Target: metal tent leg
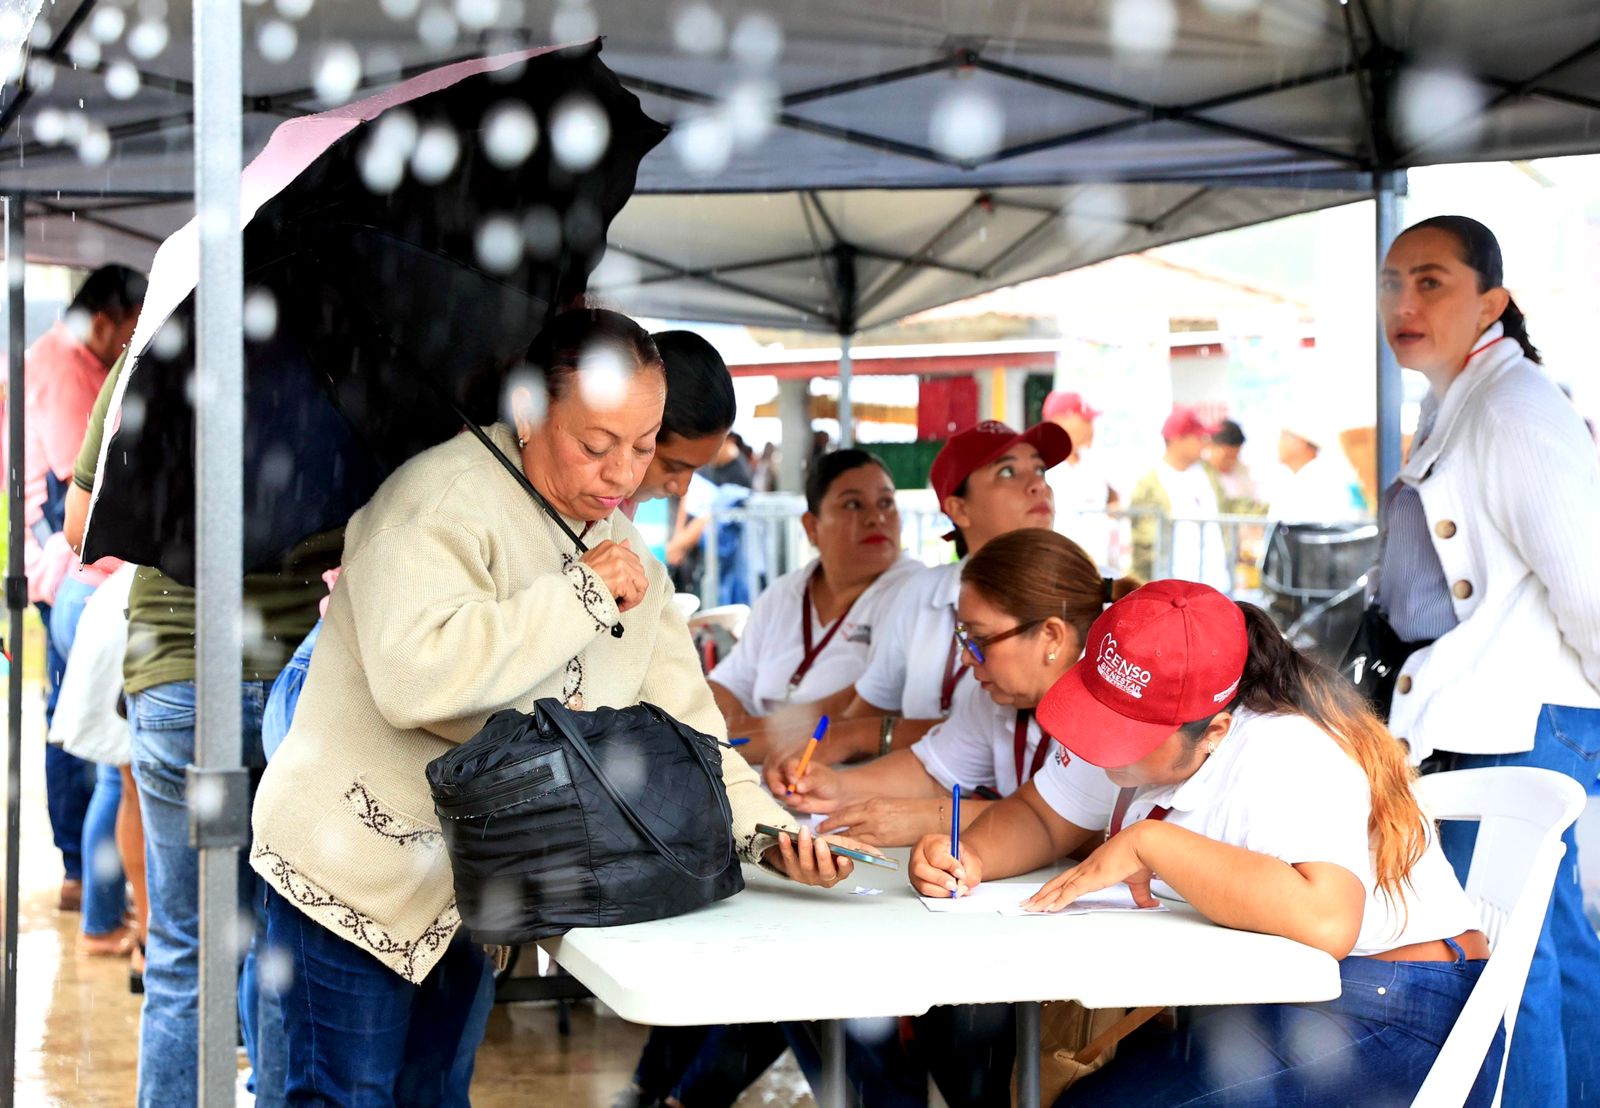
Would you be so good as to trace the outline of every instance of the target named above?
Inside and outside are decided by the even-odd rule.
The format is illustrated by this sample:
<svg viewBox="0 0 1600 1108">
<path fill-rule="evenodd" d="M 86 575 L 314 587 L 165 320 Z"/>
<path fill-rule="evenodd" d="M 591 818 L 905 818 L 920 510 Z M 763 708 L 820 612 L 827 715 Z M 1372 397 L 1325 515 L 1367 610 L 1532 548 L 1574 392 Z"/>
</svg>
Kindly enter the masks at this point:
<svg viewBox="0 0 1600 1108">
<path fill-rule="evenodd" d="M 1380 494 L 1395 480 L 1401 466 L 1402 444 L 1401 410 L 1403 403 L 1403 391 L 1400 367 L 1388 345 L 1380 318 L 1376 330 L 1376 418 L 1377 488 Z M 1374 267 L 1375 274 L 1380 270 L 1388 248 L 1399 231 L 1399 213 L 1398 190 L 1405 176 L 1402 171 L 1374 173 L 1373 184 L 1376 212 L 1375 250 L 1377 256 Z"/>
<path fill-rule="evenodd" d="M 5 583 L 10 659 L 8 687 L 8 740 L 7 744 L 3 994 L 0 998 L 0 1103 L 9 1108 L 14 1102 L 17 986 L 22 724 L 23 617 L 28 595 L 23 570 L 24 366 L 25 340 L 25 241 L 24 200 L 14 195 L 7 198 L 5 232 L 9 333 L 8 392 L 9 450 L 7 492 L 9 499 L 8 567 Z"/>
<path fill-rule="evenodd" d="M 1022 1108 L 1038 1108 L 1041 1099 L 1040 1050 L 1040 1032 L 1041 1006 L 1039 1002 L 1020 1002 L 1015 1005 L 1017 1046 L 1016 1064 L 1017 1082 L 1017 1104 Z"/>
<path fill-rule="evenodd" d="M 851 395 L 851 387 L 853 376 L 852 335 L 843 333 L 840 337 L 841 347 L 839 363 L 839 395 L 837 412 L 840 431 L 839 448 L 847 448 L 856 445 Z"/>
</svg>

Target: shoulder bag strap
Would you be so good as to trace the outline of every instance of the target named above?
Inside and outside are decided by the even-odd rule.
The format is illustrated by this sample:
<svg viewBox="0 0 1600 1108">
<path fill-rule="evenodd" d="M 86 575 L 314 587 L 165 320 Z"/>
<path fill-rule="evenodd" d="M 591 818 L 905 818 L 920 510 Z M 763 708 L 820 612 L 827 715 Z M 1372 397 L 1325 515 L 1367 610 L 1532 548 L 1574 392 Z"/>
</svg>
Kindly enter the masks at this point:
<svg viewBox="0 0 1600 1108">
<path fill-rule="evenodd" d="M 697 873 L 685 866 L 669 846 L 650 829 L 609 781 L 589 750 L 587 741 L 580 736 L 572 724 L 566 708 L 553 698 L 544 698 L 537 701 L 536 708 L 568 740 L 568 745 L 584 763 L 632 827 L 659 853 L 684 875 L 696 880 L 709 880 L 723 872 L 733 860 L 731 837 L 725 845 L 722 861 L 706 873 Z M 728 813 L 727 802 L 720 780 L 712 775 L 709 766 L 684 728 L 674 718 L 674 730 L 690 749 L 697 763 L 713 785 L 714 792 L 720 796 L 724 813 Z"/>
</svg>

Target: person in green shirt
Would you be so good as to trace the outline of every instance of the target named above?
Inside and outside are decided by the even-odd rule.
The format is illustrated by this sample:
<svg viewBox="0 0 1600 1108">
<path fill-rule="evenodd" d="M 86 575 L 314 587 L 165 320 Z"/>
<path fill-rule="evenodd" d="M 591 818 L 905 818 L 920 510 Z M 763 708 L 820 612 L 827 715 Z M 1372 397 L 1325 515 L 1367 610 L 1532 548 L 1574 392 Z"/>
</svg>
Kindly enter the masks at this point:
<svg viewBox="0 0 1600 1108">
<path fill-rule="evenodd" d="M 195 757 L 195 591 L 151 567 L 139 567 L 129 595 L 129 643 L 124 660 L 124 682 L 132 740 L 133 767 L 144 823 L 150 910 L 141 1022 L 137 1103 L 142 1107 L 196 1103 L 198 1021 L 198 852 L 189 845 L 185 768 Z M 319 616 L 318 603 L 326 593 L 321 576 L 340 563 L 344 534 L 338 529 L 302 540 L 274 569 L 244 575 L 243 589 L 241 710 L 244 765 L 252 770 L 252 786 L 265 764 L 261 741 L 262 715 L 270 685 Z M 257 915 L 256 937 L 242 963 L 239 989 L 241 1021 L 254 1072 L 252 1083 L 259 1105 L 282 1104 L 283 1040 L 276 999 L 271 990 L 256 987 L 255 953 L 265 939 L 261 884 L 248 864 L 248 847 L 239 856 L 239 910 Z M 121 369 L 120 363 L 108 377 L 95 405 L 74 472 L 66 510 L 68 539 L 80 550 L 109 412 Z"/>
</svg>

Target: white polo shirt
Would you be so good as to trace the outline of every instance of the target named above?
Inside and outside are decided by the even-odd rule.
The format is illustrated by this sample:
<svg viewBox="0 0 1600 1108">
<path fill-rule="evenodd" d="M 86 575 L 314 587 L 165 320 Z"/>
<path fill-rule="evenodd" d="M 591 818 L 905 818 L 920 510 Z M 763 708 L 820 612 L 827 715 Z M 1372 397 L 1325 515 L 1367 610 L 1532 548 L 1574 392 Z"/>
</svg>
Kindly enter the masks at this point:
<svg viewBox="0 0 1600 1108">
<path fill-rule="evenodd" d="M 1312 862 L 1335 863 L 1359 877 L 1368 896 L 1361 927 L 1352 955 L 1372 955 L 1404 945 L 1454 936 L 1480 926 L 1477 915 L 1429 829 L 1428 849 L 1410 874 L 1403 904 L 1392 903 L 1377 888 L 1367 828 L 1371 805 L 1371 787 L 1362 768 L 1310 719 L 1296 714 L 1262 715 L 1239 709 L 1229 735 L 1191 778 L 1181 784 L 1140 790 L 1129 805 L 1123 827 L 1143 818 L 1157 805 L 1171 809 L 1165 821 L 1204 836 L 1294 864 Z M 1045 782 L 1055 776 L 1041 770 L 1039 791 L 1062 817 L 1084 828 L 1109 824 L 1109 805 L 1097 824 L 1079 821 L 1099 815 L 1064 791 L 1059 806 Z M 1177 898 L 1177 893 L 1158 880 L 1154 885 L 1159 895 Z"/>
<path fill-rule="evenodd" d="M 804 658 L 802 603 L 806 586 L 819 561 L 815 559 L 800 569 L 778 578 L 756 599 L 743 635 L 732 651 L 713 670 L 708 678 L 730 690 L 750 714 L 762 717 L 784 702 L 805 703 L 820 700 L 856 683 L 866 665 L 868 652 L 896 585 L 923 565 L 903 555 L 861 594 L 795 689 L 790 691 L 789 681 Z M 813 644 L 819 643 L 832 627 L 812 611 Z"/>
<path fill-rule="evenodd" d="M 958 783 L 965 789 L 986 786 L 1007 797 L 1020 787 L 1016 766 L 1016 708 L 998 704 L 974 682 L 965 679 L 956 695 L 951 715 L 909 748 L 932 777 L 947 789 Z M 1118 791 L 1101 770 L 1075 758 L 1066 767 L 1058 767 L 1064 748 L 1042 734 L 1037 721 L 1029 718 L 1023 753 L 1023 779 L 1029 774 L 1041 742 L 1049 743 L 1037 777 L 1042 780 L 1048 767 L 1055 765 L 1068 788 L 1087 797 L 1086 806 L 1109 813 Z"/>
<path fill-rule="evenodd" d="M 876 631 L 865 670 L 855 683 L 857 693 L 872 706 L 912 719 L 938 719 L 947 714 L 941 710 L 941 692 L 950 657 L 963 561 L 919 569 L 901 580 L 888 602 L 888 612 Z M 969 674 L 961 677 L 955 689 L 976 685 Z M 963 665 L 958 654 L 955 666 Z"/>
</svg>

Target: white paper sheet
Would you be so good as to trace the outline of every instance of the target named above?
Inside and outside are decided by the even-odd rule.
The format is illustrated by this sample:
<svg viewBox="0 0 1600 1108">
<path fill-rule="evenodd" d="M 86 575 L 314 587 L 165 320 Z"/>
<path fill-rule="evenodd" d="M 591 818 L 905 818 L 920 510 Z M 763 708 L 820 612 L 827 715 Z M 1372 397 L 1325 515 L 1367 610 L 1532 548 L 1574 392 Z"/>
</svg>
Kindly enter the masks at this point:
<svg viewBox="0 0 1600 1108">
<path fill-rule="evenodd" d="M 1084 894 L 1065 908 L 1053 913 L 1030 912 L 1020 907 L 1021 903 L 1043 886 L 1035 882 L 998 881 L 982 883 L 974 890 L 959 899 L 920 897 L 924 906 L 931 912 L 982 913 L 996 913 L 1007 916 L 1061 916 L 1110 911 L 1166 911 L 1164 906 L 1151 909 L 1140 909 L 1135 903 L 1127 887 L 1120 884 L 1100 891 Z"/>
<path fill-rule="evenodd" d="M 1137 906 L 1127 885 L 1120 884 L 1095 892 L 1082 894 L 1064 908 L 1052 913 L 1029 912 L 1018 906 L 1002 908 L 1000 914 L 1010 916 L 1060 916 L 1112 911 L 1166 911 L 1165 905 L 1147 909 Z"/>
</svg>

